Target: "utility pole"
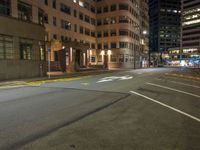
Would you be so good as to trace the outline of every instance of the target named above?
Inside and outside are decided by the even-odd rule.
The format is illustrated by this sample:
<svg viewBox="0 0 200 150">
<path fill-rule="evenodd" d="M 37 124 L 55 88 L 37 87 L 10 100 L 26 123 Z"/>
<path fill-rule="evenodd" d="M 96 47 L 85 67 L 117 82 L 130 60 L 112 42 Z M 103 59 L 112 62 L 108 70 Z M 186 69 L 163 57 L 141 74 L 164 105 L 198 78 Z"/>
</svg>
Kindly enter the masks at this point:
<svg viewBox="0 0 200 150">
<path fill-rule="evenodd" d="M 50 74 L 51 70 L 51 61 L 50 63 L 51 59 L 51 48 L 49 46 L 48 51 L 48 78 L 50 79 L 51 78 Z"/>
</svg>

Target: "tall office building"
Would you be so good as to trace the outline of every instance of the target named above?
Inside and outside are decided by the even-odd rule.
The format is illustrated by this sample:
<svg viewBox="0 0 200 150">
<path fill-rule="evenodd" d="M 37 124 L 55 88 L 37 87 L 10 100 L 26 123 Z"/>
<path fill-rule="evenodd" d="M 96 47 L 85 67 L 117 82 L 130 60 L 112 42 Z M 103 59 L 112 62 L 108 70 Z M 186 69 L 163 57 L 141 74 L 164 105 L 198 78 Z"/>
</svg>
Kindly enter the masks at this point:
<svg viewBox="0 0 200 150">
<path fill-rule="evenodd" d="M 162 53 L 167 51 L 169 48 L 176 47 L 180 47 L 180 31 L 181 33 L 180 24 L 181 20 L 180 16 L 181 12 L 181 0 L 151 0 L 149 1 L 150 25 L 150 50 L 153 52 L 158 52 Z"/>
<path fill-rule="evenodd" d="M 200 63 L 200 1 L 198 0 L 182 0 L 182 53 L 185 60 L 186 60 L 185 65 L 194 65 Z"/>
<path fill-rule="evenodd" d="M 148 39 L 144 40 L 142 45 L 140 41 L 145 37 L 141 34 L 143 30 L 148 30 L 148 0 L 117 0 L 119 1 L 111 0 L 66 0 L 49 0 L 44 1 L 45 7 L 44 6 L 45 16 L 45 26 L 48 32 L 48 40 L 51 41 L 51 49 L 53 49 L 51 53 L 51 61 L 59 61 L 59 53 L 64 46 L 67 58 L 63 62 L 67 64 L 67 70 L 77 70 L 78 68 L 90 66 L 97 66 L 101 65 L 110 68 L 117 68 L 121 67 L 128 68 L 139 68 L 147 62 L 148 44 Z M 142 12 L 144 17 L 142 17 L 141 12 Z M 143 20 L 143 25 L 140 24 Z"/>
</svg>

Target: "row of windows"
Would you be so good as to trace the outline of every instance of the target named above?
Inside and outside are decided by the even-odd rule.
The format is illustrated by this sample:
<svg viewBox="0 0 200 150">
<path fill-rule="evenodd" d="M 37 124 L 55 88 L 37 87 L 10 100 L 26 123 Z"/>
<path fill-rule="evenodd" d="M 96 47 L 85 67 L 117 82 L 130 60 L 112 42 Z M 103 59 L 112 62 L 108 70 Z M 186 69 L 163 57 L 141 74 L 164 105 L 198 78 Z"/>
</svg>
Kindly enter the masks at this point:
<svg viewBox="0 0 200 150">
<path fill-rule="evenodd" d="M 132 25 L 134 27 L 138 26 L 138 24 L 137 23 L 133 21 L 134 20 L 127 16 L 120 16 L 118 17 L 110 17 L 109 19 L 109 17 L 98 19 L 97 20 L 96 26 L 97 24 L 97 26 L 106 25 L 120 23 L 128 23 Z"/>
<path fill-rule="evenodd" d="M 135 6 L 134 7 L 138 8 L 139 6 L 136 0 L 130 0 L 130 2 L 133 2 L 131 3 Z M 92 0 L 98 2 L 103 2 L 104 1 L 105 2 L 107 0 Z M 143 0 L 144 3 L 148 4 L 148 0 Z"/>
<path fill-rule="evenodd" d="M 90 47 L 92 49 L 110 49 L 119 48 L 123 48 L 139 50 L 139 46 L 136 44 L 131 43 L 127 42 L 115 42 L 107 43 L 109 42 L 94 44 L 96 43 L 91 43 L 87 41 L 80 40 L 79 42 L 81 43 L 85 43 L 85 44 L 87 43 Z M 70 37 L 64 36 L 62 35 L 61 37 L 61 41 L 72 41 L 72 39 Z M 74 41 L 78 42 L 77 41 L 77 39 L 74 39 Z M 56 35 L 55 37 L 57 37 Z"/>
<path fill-rule="evenodd" d="M 99 38 L 113 36 L 128 36 L 134 39 L 139 41 L 139 35 L 138 35 L 131 31 L 127 29 L 121 29 L 117 30 L 115 29 L 102 31 L 98 31 L 96 32 L 91 30 L 87 28 L 85 28 L 81 26 L 79 26 L 79 32 L 80 34 L 84 34 L 90 36 Z M 63 20 L 61 20 L 61 28 L 68 30 L 72 30 L 72 24 L 70 22 Z M 78 32 L 78 28 L 77 24 L 74 24 L 74 32 Z"/>
<path fill-rule="evenodd" d="M 118 62 L 119 63 L 123 63 L 134 62 L 134 55 L 124 54 L 121 54 L 117 55 L 110 55 L 110 62 L 117 63 Z M 90 59 L 91 64 L 92 63 L 95 63 L 96 62 L 96 56 L 94 55 L 92 55 Z M 98 60 L 97 61 L 99 62 L 103 62 L 103 56 L 101 55 L 100 54 L 97 58 Z"/>
<path fill-rule="evenodd" d="M 0 59 L 14 59 L 14 50 L 13 37 L 11 36 L 4 35 L 0 35 Z M 19 49 L 20 59 L 23 60 L 33 60 L 34 58 L 34 57 L 33 40 L 21 38 L 19 40 Z M 40 52 L 40 60 L 44 60 L 45 55 L 44 54 L 44 45 L 40 45 L 39 54 Z"/>
<path fill-rule="evenodd" d="M 101 49 L 99 50 L 104 49 L 109 49 L 120 48 L 124 48 L 134 50 L 139 50 L 139 46 L 136 44 L 131 43 L 127 42 L 124 42 L 122 41 L 120 42 L 116 43 L 118 42 L 104 43 L 98 43 L 97 45 L 97 49 Z"/>
<path fill-rule="evenodd" d="M 188 41 L 195 40 L 199 40 L 200 42 L 200 36 L 195 37 L 183 38 L 183 41 Z M 200 43 L 199 42 L 199 44 L 200 44 Z"/>
<path fill-rule="evenodd" d="M 129 30 L 125 29 L 119 29 L 118 31 L 115 29 L 111 29 L 113 30 L 98 31 L 96 37 L 99 38 L 113 36 L 128 36 L 138 41 L 139 41 L 139 36 L 133 32 Z"/>
</svg>

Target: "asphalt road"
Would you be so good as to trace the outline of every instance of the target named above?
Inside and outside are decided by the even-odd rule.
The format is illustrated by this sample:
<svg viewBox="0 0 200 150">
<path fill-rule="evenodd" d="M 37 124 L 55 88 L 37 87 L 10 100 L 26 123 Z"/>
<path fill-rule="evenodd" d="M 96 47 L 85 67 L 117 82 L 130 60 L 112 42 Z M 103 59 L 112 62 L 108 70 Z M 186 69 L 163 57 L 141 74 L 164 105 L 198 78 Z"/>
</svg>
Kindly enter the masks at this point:
<svg viewBox="0 0 200 150">
<path fill-rule="evenodd" d="M 173 71 L 176 69 L 162 68 L 157 69 L 152 69 L 130 70 L 114 73 L 83 77 L 68 81 L 48 83 L 41 84 L 16 88 L 0 89 L 0 150 L 13 150 L 17 149 L 24 150 L 121 150 L 200 150 L 200 81 L 196 81 L 182 78 L 165 76 L 165 73 Z"/>
</svg>

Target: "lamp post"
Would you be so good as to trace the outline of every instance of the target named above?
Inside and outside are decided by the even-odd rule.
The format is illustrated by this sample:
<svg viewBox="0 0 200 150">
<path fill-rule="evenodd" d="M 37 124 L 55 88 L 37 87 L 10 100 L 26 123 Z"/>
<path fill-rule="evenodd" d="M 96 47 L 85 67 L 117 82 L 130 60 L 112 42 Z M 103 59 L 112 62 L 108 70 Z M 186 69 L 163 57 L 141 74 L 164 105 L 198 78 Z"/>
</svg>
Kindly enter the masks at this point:
<svg viewBox="0 0 200 150">
<path fill-rule="evenodd" d="M 145 38 L 144 38 L 148 33 L 148 31 L 146 30 L 142 30 L 140 26 L 139 25 L 135 25 L 137 26 L 134 26 L 134 28 L 139 29 L 140 37 L 139 41 L 140 47 L 141 49 L 141 44 L 145 45 Z M 136 69 L 136 51 L 134 47 L 134 69 Z M 149 60 L 148 58 L 149 62 L 149 68 L 150 66 L 150 50 L 148 53 Z M 141 64 L 141 59 L 140 62 Z M 142 41 L 140 40 L 142 39 Z M 141 37 L 142 35 L 142 38 Z"/>
</svg>

